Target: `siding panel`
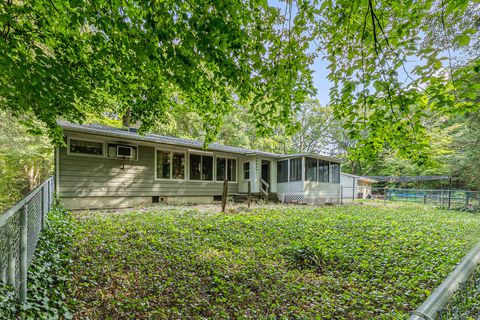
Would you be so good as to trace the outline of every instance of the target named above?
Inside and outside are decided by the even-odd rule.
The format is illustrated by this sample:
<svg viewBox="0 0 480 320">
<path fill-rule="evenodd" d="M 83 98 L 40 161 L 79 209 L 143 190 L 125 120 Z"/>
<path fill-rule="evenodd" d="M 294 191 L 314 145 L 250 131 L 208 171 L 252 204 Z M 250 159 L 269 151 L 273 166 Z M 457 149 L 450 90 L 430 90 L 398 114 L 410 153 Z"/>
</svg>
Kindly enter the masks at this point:
<svg viewBox="0 0 480 320">
<path fill-rule="evenodd" d="M 223 188 L 223 183 L 215 182 L 186 181 L 184 180 L 176 181 L 154 180 L 154 162 L 155 147 L 139 146 L 139 159 L 135 161 L 125 161 L 124 171 L 122 168 L 123 161 L 111 159 L 71 155 L 67 155 L 66 148 L 59 148 L 59 179 L 60 193 L 62 197 L 128 197 L 171 196 L 206 196 L 221 195 Z M 229 183 L 229 193 L 238 193 L 238 183 Z"/>
</svg>

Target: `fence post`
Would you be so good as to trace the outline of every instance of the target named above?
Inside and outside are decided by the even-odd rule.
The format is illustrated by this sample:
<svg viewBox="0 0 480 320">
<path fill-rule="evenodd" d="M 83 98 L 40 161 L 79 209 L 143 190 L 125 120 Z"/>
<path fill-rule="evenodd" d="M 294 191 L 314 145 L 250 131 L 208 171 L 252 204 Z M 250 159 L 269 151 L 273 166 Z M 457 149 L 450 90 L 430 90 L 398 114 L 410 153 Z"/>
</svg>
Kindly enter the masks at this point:
<svg viewBox="0 0 480 320">
<path fill-rule="evenodd" d="M 450 210 L 451 206 L 451 190 L 449 190 L 448 193 L 448 207 Z"/>
<path fill-rule="evenodd" d="M 351 179 L 353 180 L 352 189 L 352 203 L 354 203 L 355 199 L 355 190 L 356 192 L 355 188 L 356 190 L 355 185 L 355 178 Z"/>
<path fill-rule="evenodd" d="M 43 229 L 47 214 L 48 214 L 49 210 L 48 189 L 48 187 L 44 186 L 46 187 L 45 190 L 44 196 L 45 202 L 45 210 L 44 210 L 42 219 L 43 219 L 42 229 Z"/>
<path fill-rule="evenodd" d="M 340 204 L 343 204 L 343 186 L 341 186 L 340 195 Z"/>
<path fill-rule="evenodd" d="M 50 203 L 52 207 L 55 202 L 55 181 L 53 177 L 52 176 L 52 180 L 50 180 Z"/>
<path fill-rule="evenodd" d="M 424 203 L 426 206 L 427 202 L 427 193 L 425 193 L 424 198 Z"/>
<path fill-rule="evenodd" d="M 228 188 L 228 180 L 226 179 L 225 178 L 223 187 L 222 202 L 222 212 L 226 211 L 225 210 L 227 198 Z"/>
<path fill-rule="evenodd" d="M 40 218 L 41 224 L 41 229 L 45 228 L 44 227 L 45 217 L 46 204 L 47 206 L 45 199 L 46 201 L 45 193 L 45 189 L 44 191 L 45 186 L 44 185 L 41 189 L 40 193 L 41 195 L 41 210 L 40 214 L 41 214 Z"/>
<path fill-rule="evenodd" d="M 7 278 L 7 283 L 15 289 L 16 287 L 16 283 L 15 285 L 16 279 L 15 271 L 16 267 L 16 264 L 13 248 L 10 249 L 13 249 L 9 251 L 8 262 Z"/>
<path fill-rule="evenodd" d="M 20 234 L 19 257 L 19 269 L 20 273 L 19 294 L 20 302 L 25 303 L 27 299 L 27 282 L 28 262 L 27 258 L 28 248 L 28 231 L 27 222 L 28 208 L 28 204 L 25 204 L 20 210 Z"/>
<path fill-rule="evenodd" d="M 252 181 L 248 180 L 247 185 L 247 200 L 248 208 L 250 208 L 251 204 L 251 182 Z"/>
<path fill-rule="evenodd" d="M 49 180 L 46 186 L 47 186 L 47 214 L 50 211 L 51 207 L 51 203 L 50 199 L 51 189 L 50 180 Z"/>
<path fill-rule="evenodd" d="M 3 283 L 7 283 L 7 269 L 8 269 L 6 266 L 4 269 L 3 267 L 1 271 L 0 269 L 0 281 Z"/>
<path fill-rule="evenodd" d="M 451 206 L 451 186 L 452 180 L 450 176 L 449 180 L 449 184 L 448 199 L 448 207 L 450 210 Z"/>
</svg>

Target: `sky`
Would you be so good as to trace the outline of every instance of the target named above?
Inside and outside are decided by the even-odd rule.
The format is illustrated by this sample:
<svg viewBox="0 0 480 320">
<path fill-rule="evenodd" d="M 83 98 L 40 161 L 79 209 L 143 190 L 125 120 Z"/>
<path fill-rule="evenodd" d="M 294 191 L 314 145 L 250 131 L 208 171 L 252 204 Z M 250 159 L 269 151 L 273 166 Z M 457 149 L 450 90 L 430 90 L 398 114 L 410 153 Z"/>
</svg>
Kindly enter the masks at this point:
<svg viewBox="0 0 480 320">
<path fill-rule="evenodd" d="M 327 65 L 328 65 L 327 61 L 322 60 L 321 58 L 317 57 L 312 67 L 314 71 L 313 76 L 314 85 L 317 90 L 317 94 L 316 98 L 320 101 L 321 105 L 324 106 L 328 104 L 329 100 L 329 90 L 332 86 L 332 84 L 327 78 L 328 72 Z"/>
</svg>

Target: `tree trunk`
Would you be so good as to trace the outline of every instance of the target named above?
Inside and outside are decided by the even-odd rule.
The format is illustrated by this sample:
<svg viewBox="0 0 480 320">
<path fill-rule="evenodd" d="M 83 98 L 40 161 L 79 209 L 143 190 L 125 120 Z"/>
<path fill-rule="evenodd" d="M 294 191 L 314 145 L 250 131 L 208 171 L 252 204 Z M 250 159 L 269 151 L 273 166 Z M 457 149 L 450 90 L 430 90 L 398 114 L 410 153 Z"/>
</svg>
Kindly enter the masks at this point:
<svg viewBox="0 0 480 320">
<path fill-rule="evenodd" d="M 126 112 L 122 117 L 122 126 L 125 128 L 129 128 L 130 124 L 131 110 L 129 107 Z"/>
</svg>

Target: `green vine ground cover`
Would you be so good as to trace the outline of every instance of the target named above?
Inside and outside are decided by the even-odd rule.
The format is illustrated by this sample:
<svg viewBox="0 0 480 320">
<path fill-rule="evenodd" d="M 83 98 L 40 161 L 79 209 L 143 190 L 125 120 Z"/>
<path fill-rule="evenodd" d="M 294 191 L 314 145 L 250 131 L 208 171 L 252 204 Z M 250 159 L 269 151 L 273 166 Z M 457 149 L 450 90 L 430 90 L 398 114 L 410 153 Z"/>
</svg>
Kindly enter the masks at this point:
<svg viewBox="0 0 480 320">
<path fill-rule="evenodd" d="M 480 215 L 442 210 L 413 205 L 379 206 L 365 206 L 311 207 L 273 207 L 234 213 L 201 212 L 194 209 L 152 209 L 146 212 L 138 212 L 79 214 L 79 230 L 74 250 L 73 283 L 70 299 L 76 318 L 103 319 L 221 319 L 226 318 L 283 319 L 404 319 L 446 276 L 459 260 L 480 237 Z"/>
</svg>

